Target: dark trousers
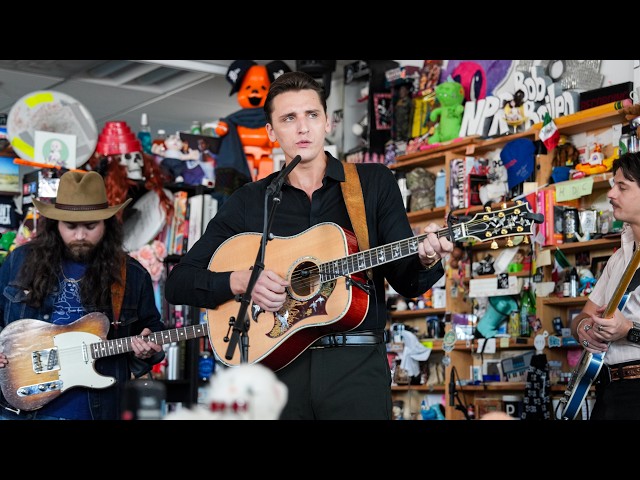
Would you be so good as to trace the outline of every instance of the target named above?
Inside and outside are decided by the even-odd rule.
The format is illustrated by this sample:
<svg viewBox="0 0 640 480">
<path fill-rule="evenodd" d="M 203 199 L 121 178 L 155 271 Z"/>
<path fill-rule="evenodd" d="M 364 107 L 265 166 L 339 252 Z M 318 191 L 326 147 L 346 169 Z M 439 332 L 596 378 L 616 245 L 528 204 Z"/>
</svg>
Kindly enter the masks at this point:
<svg viewBox="0 0 640 480">
<path fill-rule="evenodd" d="M 609 382 L 606 377 L 606 365 L 603 365 L 601 372 L 596 383 L 596 399 L 594 408 L 590 418 L 592 420 L 640 420 L 640 379 L 623 379 Z"/>
<path fill-rule="evenodd" d="M 374 345 L 342 346 L 306 350 L 290 364 L 277 372 L 277 376 L 288 386 L 288 401 L 279 418 L 285 420 L 388 420 L 392 419 L 391 379 L 385 343 Z"/>
</svg>

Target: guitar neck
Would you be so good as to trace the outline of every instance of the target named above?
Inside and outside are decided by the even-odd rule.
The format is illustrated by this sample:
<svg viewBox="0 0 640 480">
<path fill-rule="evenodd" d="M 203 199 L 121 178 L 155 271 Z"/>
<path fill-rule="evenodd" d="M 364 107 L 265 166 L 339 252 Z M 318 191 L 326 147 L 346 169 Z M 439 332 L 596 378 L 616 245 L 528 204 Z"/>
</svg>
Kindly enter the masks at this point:
<svg viewBox="0 0 640 480">
<path fill-rule="evenodd" d="M 420 235 L 363 251 L 355 253 L 346 257 L 321 264 L 318 266 L 322 282 L 330 281 L 338 277 L 352 274 L 407 257 L 418 253 L 418 244 L 424 240 L 428 234 L 426 233 Z M 439 237 L 445 237 L 449 238 L 449 228 L 443 228 L 433 233 Z"/>
<path fill-rule="evenodd" d="M 207 336 L 209 332 L 208 325 L 209 324 L 205 323 L 157 332 L 154 332 L 146 337 L 136 336 L 138 338 L 145 338 L 159 345 L 197 338 Z M 135 337 L 125 337 L 91 344 L 91 351 L 94 359 L 125 353 L 132 351 L 132 344 L 131 339 Z"/>
</svg>

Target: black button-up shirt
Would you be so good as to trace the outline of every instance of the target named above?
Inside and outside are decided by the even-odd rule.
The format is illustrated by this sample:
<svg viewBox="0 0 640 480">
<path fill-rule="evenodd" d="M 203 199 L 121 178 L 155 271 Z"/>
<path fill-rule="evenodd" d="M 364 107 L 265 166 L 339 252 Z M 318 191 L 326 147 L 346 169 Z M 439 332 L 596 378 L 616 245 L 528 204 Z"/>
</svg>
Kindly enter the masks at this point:
<svg viewBox="0 0 640 480">
<path fill-rule="evenodd" d="M 229 281 L 230 272 L 213 272 L 208 269 L 211 259 L 220 245 L 232 236 L 247 232 L 263 233 L 265 195 L 266 189 L 277 174 L 275 172 L 264 179 L 246 184 L 232 194 L 209 223 L 203 235 L 171 271 L 166 282 L 165 293 L 167 301 L 173 304 L 185 304 L 211 309 L 233 299 Z M 292 237 L 323 222 L 332 222 L 345 229 L 354 232 L 339 183 L 346 180 L 342 163 L 327 153 L 327 168 L 321 187 L 314 192 L 311 201 L 304 191 L 285 183 L 282 189 L 282 199 L 276 210 L 271 233 L 279 237 Z M 370 247 L 371 248 L 414 237 L 408 220 L 398 185 L 391 170 L 381 164 L 357 164 L 363 192 Z M 430 288 L 444 273 L 442 264 L 426 271 L 415 254 L 373 268 L 374 286 L 370 295 L 370 306 L 365 318 L 355 330 L 380 330 L 385 328 L 387 319 L 384 278 L 401 295 L 412 298 L 420 295 Z M 258 250 L 244 253 L 245 264 L 237 266 L 236 270 L 248 269 L 254 264 Z M 265 269 L 279 270 L 270 266 L 268 255 L 265 255 Z M 288 266 L 282 266 L 285 270 L 277 272 L 284 277 Z"/>
</svg>

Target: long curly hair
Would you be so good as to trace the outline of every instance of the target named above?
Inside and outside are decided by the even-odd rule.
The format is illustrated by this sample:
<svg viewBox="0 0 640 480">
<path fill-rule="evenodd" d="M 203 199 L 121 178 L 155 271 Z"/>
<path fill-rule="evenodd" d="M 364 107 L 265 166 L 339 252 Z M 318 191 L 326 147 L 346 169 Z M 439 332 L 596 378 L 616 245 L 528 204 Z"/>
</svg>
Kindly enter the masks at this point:
<svg viewBox="0 0 640 480">
<path fill-rule="evenodd" d="M 65 257 L 66 247 L 58 230 L 58 221 L 46 218 L 40 217 L 36 236 L 25 246 L 30 249 L 17 278 L 21 288 L 30 291 L 26 303 L 33 308 L 40 308 L 45 298 L 59 282 L 62 271 L 62 262 Z M 121 223 L 115 216 L 105 220 L 105 232 L 103 237 L 96 247 L 94 260 L 88 264 L 80 286 L 80 293 L 82 304 L 102 307 L 110 305 L 111 297 L 111 285 L 115 282 L 122 283 L 121 272 L 121 266 L 126 254 L 123 248 L 123 228 Z"/>
</svg>

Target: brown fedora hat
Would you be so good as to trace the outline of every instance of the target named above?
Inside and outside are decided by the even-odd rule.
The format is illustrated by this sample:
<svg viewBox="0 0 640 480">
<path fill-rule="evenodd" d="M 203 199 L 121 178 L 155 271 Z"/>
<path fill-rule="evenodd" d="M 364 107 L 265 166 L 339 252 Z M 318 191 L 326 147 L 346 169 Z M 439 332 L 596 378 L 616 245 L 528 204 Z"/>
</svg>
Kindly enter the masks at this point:
<svg viewBox="0 0 640 480">
<path fill-rule="evenodd" d="M 94 171 L 83 173 L 75 171 L 68 171 L 61 176 L 56 197 L 55 203 L 51 204 L 32 199 L 37 209 L 44 217 L 67 222 L 89 222 L 103 220 L 110 218 L 127 205 L 132 199 L 128 199 L 122 204 L 109 207 L 107 197 L 105 184 L 102 176 Z"/>
</svg>

